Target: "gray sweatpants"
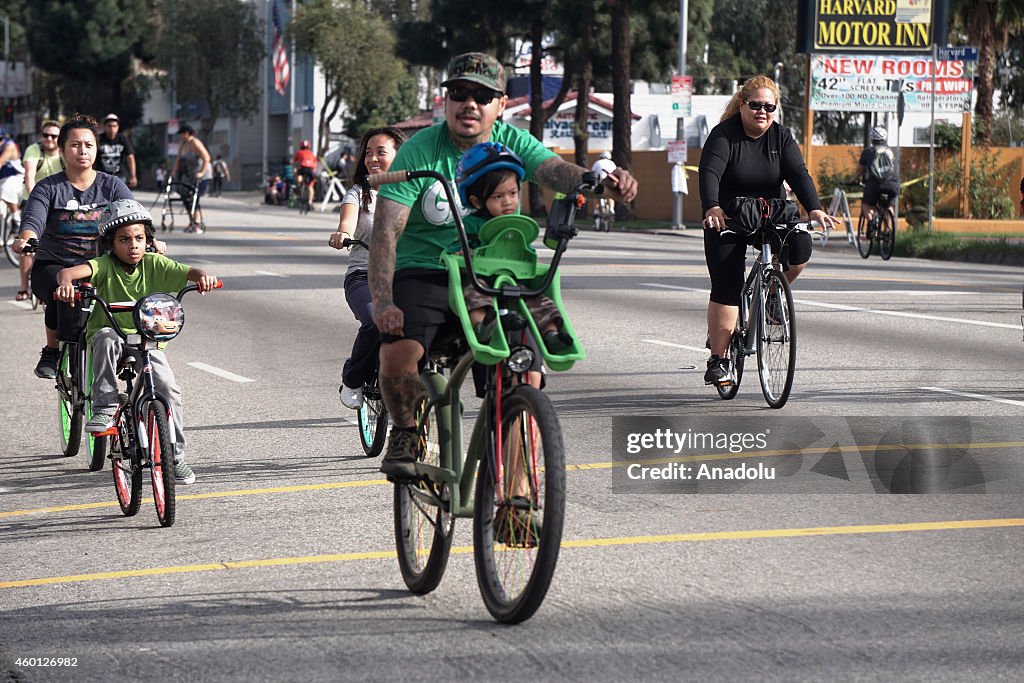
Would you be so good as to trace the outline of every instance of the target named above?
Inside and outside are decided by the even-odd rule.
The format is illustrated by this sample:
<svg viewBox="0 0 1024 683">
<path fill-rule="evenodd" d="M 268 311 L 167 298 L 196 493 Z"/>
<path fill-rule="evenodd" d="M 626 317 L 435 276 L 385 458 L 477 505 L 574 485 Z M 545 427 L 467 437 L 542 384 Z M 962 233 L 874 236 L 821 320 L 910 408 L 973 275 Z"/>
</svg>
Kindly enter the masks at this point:
<svg viewBox="0 0 1024 683">
<path fill-rule="evenodd" d="M 103 328 L 94 335 L 91 343 L 93 372 L 93 380 L 92 391 L 94 412 L 106 409 L 116 410 L 118 390 L 116 373 L 118 362 L 126 354 L 131 354 L 135 358 L 138 374 L 137 381 L 143 381 L 141 352 L 127 346 L 119 336 L 110 328 Z M 181 392 L 164 352 L 154 349 L 149 352 L 153 373 L 153 378 L 156 391 L 167 398 L 171 412 L 172 440 L 175 461 L 183 460 L 186 446 L 186 440 L 183 428 Z"/>
</svg>

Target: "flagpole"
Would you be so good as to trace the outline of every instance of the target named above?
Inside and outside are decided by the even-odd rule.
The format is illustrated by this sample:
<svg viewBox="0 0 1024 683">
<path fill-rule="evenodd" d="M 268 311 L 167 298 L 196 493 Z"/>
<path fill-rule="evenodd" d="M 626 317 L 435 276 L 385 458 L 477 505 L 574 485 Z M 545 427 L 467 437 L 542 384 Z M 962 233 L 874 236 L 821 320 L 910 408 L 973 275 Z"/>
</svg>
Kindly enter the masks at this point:
<svg viewBox="0 0 1024 683">
<path fill-rule="evenodd" d="M 272 57 L 272 50 L 267 50 L 261 65 L 261 92 L 262 126 L 261 177 L 260 181 L 261 189 L 268 176 L 268 138 L 269 116 L 269 87 L 270 61 Z M 269 14 L 270 0 L 264 0 L 264 23 L 265 27 L 264 40 L 265 50 L 268 46 L 268 31 L 270 27 Z"/>
<path fill-rule="evenodd" d="M 295 110 L 295 89 L 296 73 L 290 73 L 289 84 L 290 95 L 288 120 L 289 126 L 288 136 L 289 144 L 289 160 L 294 153 L 294 142 L 293 138 L 294 130 L 294 123 L 293 118 Z M 293 40 L 290 51 L 290 64 L 289 71 L 297 71 L 297 64 L 295 56 L 295 49 Z M 289 23 L 294 17 L 296 6 L 296 0 L 291 0 Z"/>
</svg>

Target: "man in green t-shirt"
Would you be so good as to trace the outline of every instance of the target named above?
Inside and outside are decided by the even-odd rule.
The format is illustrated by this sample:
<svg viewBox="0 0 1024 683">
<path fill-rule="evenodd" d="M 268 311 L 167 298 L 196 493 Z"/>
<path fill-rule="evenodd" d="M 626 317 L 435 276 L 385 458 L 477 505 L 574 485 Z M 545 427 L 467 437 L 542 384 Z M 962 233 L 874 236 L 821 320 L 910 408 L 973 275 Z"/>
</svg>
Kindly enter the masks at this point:
<svg viewBox="0 0 1024 683">
<path fill-rule="evenodd" d="M 440 327 L 455 320 L 448 306 L 447 276 L 438 258 L 456 238 L 452 209 L 465 213 L 463 206 L 450 207 L 439 183 L 429 178 L 382 186 L 379 194 L 370 246 L 369 283 L 373 298 L 374 320 L 381 334 L 379 382 L 393 425 L 381 472 L 401 478 L 415 476 L 415 403 L 422 390 L 418 375 L 419 366 Z M 458 55 L 449 64 L 448 77 L 441 85 L 447 89 L 444 122 L 423 130 L 401 146 L 389 171 L 434 169 L 454 181 L 456 165 L 463 152 L 477 143 L 493 140 L 504 144 L 524 161 L 527 180 L 564 193 L 572 190 L 587 170 L 563 160 L 526 132 L 499 121 L 508 100 L 504 67 L 493 57 L 479 52 Z M 603 182 L 615 200 L 631 202 L 637 193 L 637 182 L 625 169 L 616 169 Z"/>
<path fill-rule="evenodd" d="M 45 120 L 40 127 L 40 140 L 27 148 L 24 154 L 22 163 L 25 170 L 22 198 L 26 200 L 35 185 L 44 178 L 62 171 L 63 166 L 57 143 L 60 126 L 55 120 Z M 21 301 L 29 299 L 29 274 L 32 268 L 33 258 L 32 254 L 21 254 L 20 259 L 20 287 L 15 299 Z"/>
</svg>

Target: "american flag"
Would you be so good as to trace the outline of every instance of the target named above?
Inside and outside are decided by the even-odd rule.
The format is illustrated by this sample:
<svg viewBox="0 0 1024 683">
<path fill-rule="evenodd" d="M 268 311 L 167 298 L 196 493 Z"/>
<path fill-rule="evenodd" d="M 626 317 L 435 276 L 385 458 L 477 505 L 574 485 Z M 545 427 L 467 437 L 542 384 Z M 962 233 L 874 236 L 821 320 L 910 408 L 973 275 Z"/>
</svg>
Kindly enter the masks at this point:
<svg viewBox="0 0 1024 683">
<path fill-rule="evenodd" d="M 277 0 L 273 0 L 272 7 L 273 40 L 272 49 L 273 69 L 275 90 L 280 94 L 284 95 L 290 79 L 290 71 L 280 17 Z"/>
</svg>

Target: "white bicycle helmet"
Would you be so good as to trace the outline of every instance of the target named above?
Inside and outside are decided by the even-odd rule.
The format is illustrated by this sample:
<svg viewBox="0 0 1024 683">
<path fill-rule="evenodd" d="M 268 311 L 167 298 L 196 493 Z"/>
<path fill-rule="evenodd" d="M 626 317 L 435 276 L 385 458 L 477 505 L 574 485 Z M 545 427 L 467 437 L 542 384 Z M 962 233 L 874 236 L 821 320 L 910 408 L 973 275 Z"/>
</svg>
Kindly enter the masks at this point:
<svg viewBox="0 0 1024 683">
<path fill-rule="evenodd" d="M 125 225 L 136 223 L 142 223 L 152 228 L 153 221 L 150 214 L 141 203 L 133 199 L 120 199 L 112 202 L 103 209 L 98 227 L 98 234 L 101 238 L 107 234 L 109 230 Z"/>
<path fill-rule="evenodd" d="M 870 137 L 872 144 L 885 143 L 887 142 L 888 134 L 886 129 L 882 127 L 875 127 L 871 130 Z"/>
</svg>

